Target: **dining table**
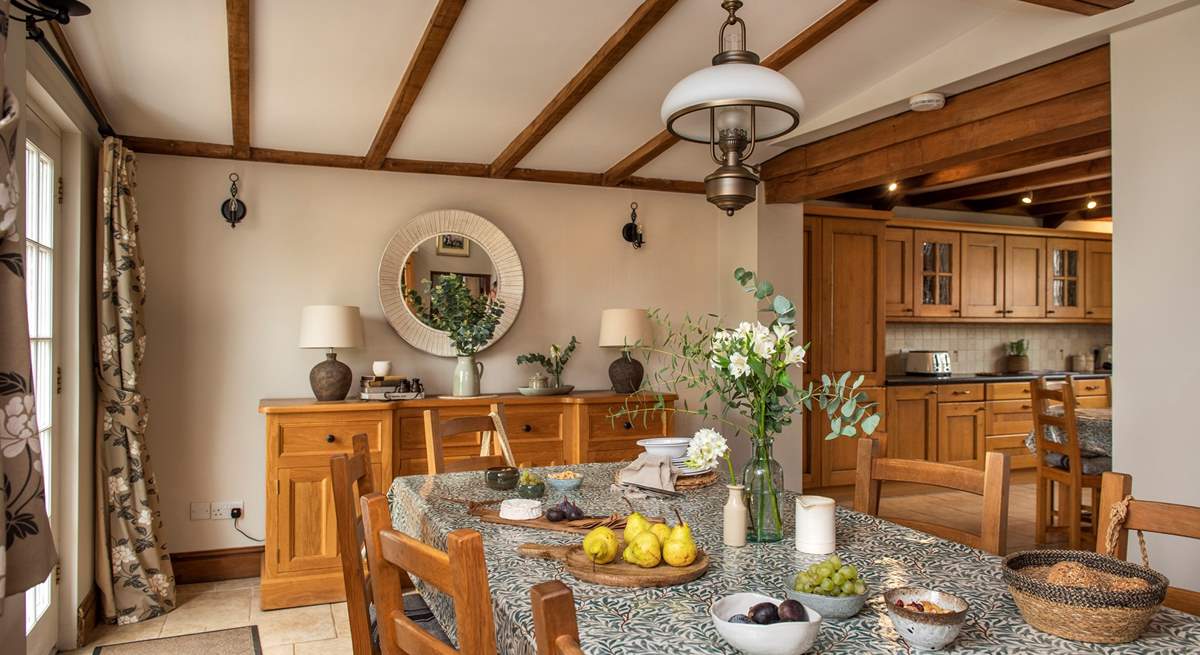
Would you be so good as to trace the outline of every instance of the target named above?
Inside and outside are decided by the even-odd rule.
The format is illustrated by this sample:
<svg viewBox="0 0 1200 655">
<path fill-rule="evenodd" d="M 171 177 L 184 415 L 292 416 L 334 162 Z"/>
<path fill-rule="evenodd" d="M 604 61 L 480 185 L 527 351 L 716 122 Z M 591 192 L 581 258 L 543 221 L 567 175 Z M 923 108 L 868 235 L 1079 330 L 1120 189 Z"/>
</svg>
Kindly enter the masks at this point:
<svg viewBox="0 0 1200 655">
<path fill-rule="evenodd" d="M 450 531 L 466 528 L 482 533 L 499 654 L 536 655 L 529 589 L 542 581 L 561 580 L 573 590 L 582 650 L 592 655 L 634 655 L 669 652 L 673 655 L 737 654 L 717 633 L 709 614 L 713 602 L 735 592 L 758 592 L 782 601 L 794 575 L 826 557 L 798 552 L 795 546 L 795 493 L 781 494 L 786 537 L 780 542 L 730 547 L 723 545 L 722 508 L 729 494 L 723 483 L 688 491 L 680 499 L 650 496 L 631 501 L 646 516 L 673 517 L 676 509 L 692 529 L 697 544 L 710 557 L 709 571 L 697 580 L 676 586 L 652 588 L 625 588 L 586 583 L 572 577 L 559 562 L 521 557 L 517 550 L 523 543 L 579 544 L 582 535 L 486 522 L 468 512 L 468 503 L 516 497 L 514 493 L 486 488 L 481 472 L 397 477 L 387 493 L 394 528 L 441 550 Z M 885 609 L 882 593 L 893 587 L 918 586 L 956 594 L 969 603 L 968 617 L 957 640 L 946 649 L 952 653 L 1200 653 L 1200 618 L 1162 607 L 1139 638 L 1129 644 L 1105 645 L 1069 641 L 1034 629 L 1022 619 L 1001 576 L 1001 557 L 838 506 L 836 510 L 836 550 L 842 561 L 856 566 L 871 595 L 862 611 L 848 620 L 824 620 L 811 653 L 908 653 L 913 651 L 898 635 Z M 564 494 L 588 514 L 602 516 L 630 511 L 621 491 L 613 487 L 614 474 L 623 464 L 609 463 L 536 468 L 540 475 L 568 468 L 584 476 L 580 489 Z M 452 641 L 456 633 L 452 599 L 417 578 L 414 584 Z M 563 494 L 547 495 L 545 503 L 558 502 Z"/>
</svg>

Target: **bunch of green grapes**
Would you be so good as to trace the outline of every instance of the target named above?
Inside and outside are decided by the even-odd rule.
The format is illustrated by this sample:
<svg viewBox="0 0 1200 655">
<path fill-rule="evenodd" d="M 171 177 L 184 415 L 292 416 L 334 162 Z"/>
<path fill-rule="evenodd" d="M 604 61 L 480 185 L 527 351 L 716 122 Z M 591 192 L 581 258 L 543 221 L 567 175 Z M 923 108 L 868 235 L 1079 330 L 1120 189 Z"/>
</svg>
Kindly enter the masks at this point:
<svg viewBox="0 0 1200 655">
<path fill-rule="evenodd" d="M 856 567 L 850 564 L 843 564 L 838 556 L 834 554 L 829 558 L 817 564 L 811 566 L 805 571 L 798 574 L 795 579 L 794 589 L 799 592 L 830 596 L 847 596 L 860 595 L 866 592 L 865 583 L 859 579 Z"/>
</svg>

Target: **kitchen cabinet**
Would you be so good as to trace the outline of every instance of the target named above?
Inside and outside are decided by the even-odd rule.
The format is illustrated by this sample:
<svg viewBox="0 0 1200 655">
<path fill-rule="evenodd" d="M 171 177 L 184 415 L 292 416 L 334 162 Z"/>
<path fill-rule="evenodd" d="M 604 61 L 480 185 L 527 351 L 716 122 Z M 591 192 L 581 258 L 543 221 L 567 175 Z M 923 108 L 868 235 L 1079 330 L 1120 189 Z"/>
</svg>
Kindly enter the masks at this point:
<svg viewBox="0 0 1200 655">
<path fill-rule="evenodd" d="M 965 317 L 986 318 L 995 318 L 1005 315 L 1005 237 L 999 234 L 965 233 L 961 235 L 962 265 L 961 315 Z"/>
<path fill-rule="evenodd" d="M 884 347 L 885 331 L 883 291 L 883 247 L 885 226 L 881 220 L 825 217 L 821 219 L 820 259 L 821 263 L 818 317 L 821 373 L 837 374 L 850 370 L 853 377 L 864 375 L 866 386 L 882 386 L 886 373 Z"/>
<path fill-rule="evenodd" d="M 1046 317 L 1051 318 L 1081 318 L 1085 316 L 1083 283 L 1086 278 L 1084 273 L 1085 261 L 1085 241 L 1078 239 L 1048 238 L 1046 242 Z"/>
<path fill-rule="evenodd" d="M 921 229 L 914 231 L 915 268 L 914 279 L 914 315 L 918 317 L 957 317 L 960 313 L 960 290 L 961 238 L 959 232 Z"/>
<path fill-rule="evenodd" d="M 938 390 L 934 385 L 914 386 L 891 387 L 887 389 L 887 406 L 885 415 L 889 423 L 886 456 L 890 458 L 932 460 L 936 451 L 937 407 Z"/>
<path fill-rule="evenodd" d="M 1004 236 L 1004 317 L 1009 318 L 1040 318 L 1045 316 L 1046 307 L 1045 292 L 1046 286 L 1044 273 L 1046 260 L 1045 251 L 1047 242 L 1043 237 L 1015 236 Z"/>
<path fill-rule="evenodd" d="M 985 404 L 981 402 L 953 402 L 938 404 L 938 416 L 936 462 L 981 468 L 985 449 Z"/>
<path fill-rule="evenodd" d="M 913 229 L 893 228 L 885 228 L 884 285 L 885 311 L 888 316 L 912 316 L 914 311 L 913 293 L 914 289 Z"/>
<path fill-rule="evenodd" d="M 1112 245 L 1110 241 L 1088 241 L 1085 246 L 1085 254 L 1084 269 L 1086 273 L 1085 282 L 1085 317 L 1112 319 Z"/>
</svg>

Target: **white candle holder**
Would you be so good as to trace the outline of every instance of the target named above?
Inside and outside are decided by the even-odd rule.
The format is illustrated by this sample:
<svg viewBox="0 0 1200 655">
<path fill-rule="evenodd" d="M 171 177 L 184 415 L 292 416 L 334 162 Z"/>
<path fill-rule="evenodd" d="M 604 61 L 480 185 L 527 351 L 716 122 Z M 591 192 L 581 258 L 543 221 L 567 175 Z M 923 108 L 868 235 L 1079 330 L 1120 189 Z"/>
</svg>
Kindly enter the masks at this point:
<svg viewBox="0 0 1200 655">
<path fill-rule="evenodd" d="M 836 546 L 835 523 L 835 502 L 832 498 L 808 495 L 801 495 L 796 500 L 795 542 L 797 550 L 805 554 L 824 555 L 834 553 Z"/>
</svg>

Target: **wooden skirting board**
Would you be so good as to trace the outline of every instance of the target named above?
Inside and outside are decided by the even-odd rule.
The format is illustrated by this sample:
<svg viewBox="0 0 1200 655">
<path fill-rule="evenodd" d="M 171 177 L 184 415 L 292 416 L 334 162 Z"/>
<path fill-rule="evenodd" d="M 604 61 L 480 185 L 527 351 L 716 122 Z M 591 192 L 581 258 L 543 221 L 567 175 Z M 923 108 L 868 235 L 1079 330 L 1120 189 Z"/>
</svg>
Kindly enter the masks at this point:
<svg viewBox="0 0 1200 655">
<path fill-rule="evenodd" d="M 171 555 L 171 559 L 177 584 L 209 582 L 260 576 L 261 562 L 264 550 L 263 546 L 242 547 L 176 553 Z"/>
</svg>

